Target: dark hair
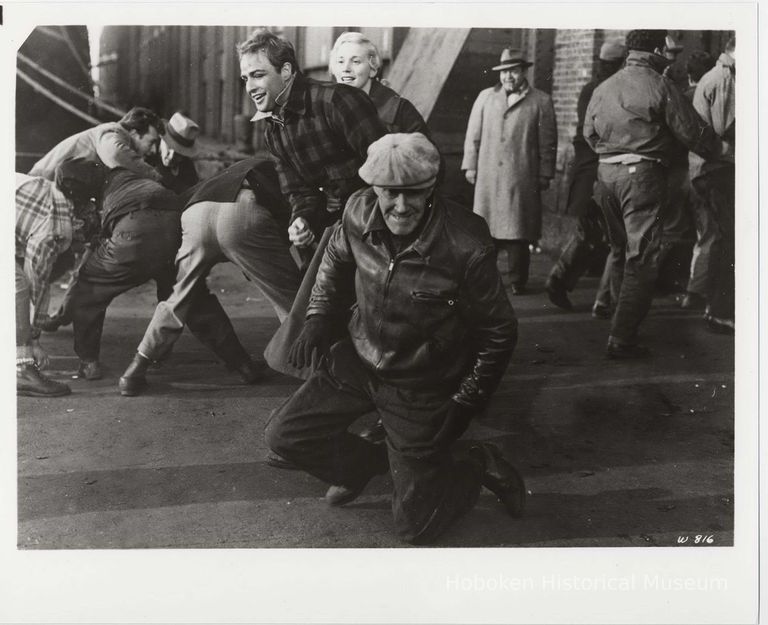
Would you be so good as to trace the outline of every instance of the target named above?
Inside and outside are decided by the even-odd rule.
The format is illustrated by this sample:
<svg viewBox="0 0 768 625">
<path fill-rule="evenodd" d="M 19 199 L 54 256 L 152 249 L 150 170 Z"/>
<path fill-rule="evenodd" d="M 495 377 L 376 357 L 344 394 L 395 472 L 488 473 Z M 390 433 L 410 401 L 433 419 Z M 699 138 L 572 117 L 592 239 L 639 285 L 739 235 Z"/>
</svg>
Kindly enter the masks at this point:
<svg viewBox="0 0 768 625">
<path fill-rule="evenodd" d="M 627 34 L 626 41 L 626 45 L 628 49 L 649 52 L 654 52 L 657 48 L 660 50 L 664 49 L 666 42 L 667 31 L 663 30 L 632 30 Z"/>
<path fill-rule="evenodd" d="M 707 52 L 699 50 L 694 50 L 688 58 L 686 65 L 686 70 L 689 77 L 693 82 L 699 82 L 702 76 L 715 66 L 715 59 Z"/>
<path fill-rule="evenodd" d="M 146 134 L 150 126 L 155 127 L 159 134 L 164 134 L 164 127 L 157 114 L 149 109 L 141 107 L 133 107 L 127 112 L 119 122 L 126 130 L 135 130 L 141 135 Z"/>
<path fill-rule="evenodd" d="M 735 50 L 736 46 L 736 36 L 732 36 L 728 41 L 725 47 L 725 51 L 727 52 L 731 52 Z"/>
<path fill-rule="evenodd" d="M 75 201 L 82 201 L 92 197 L 99 198 L 106 174 L 105 167 L 100 163 L 81 157 L 65 159 L 55 170 L 55 184 L 68 199 Z"/>
<path fill-rule="evenodd" d="M 240 59 L 247 54 L 254 54 L 259 52 L 263 52 L 272 66 L 279 72 L 285 63 L 290 63 L 293 72 L 299 71 L 299 67 L 297 62 L 294 48 L 292 44 L 288 41 L 265 29 L 253 31 L 249 39 L 237 45 L 237 52 Z"/>
</svg>

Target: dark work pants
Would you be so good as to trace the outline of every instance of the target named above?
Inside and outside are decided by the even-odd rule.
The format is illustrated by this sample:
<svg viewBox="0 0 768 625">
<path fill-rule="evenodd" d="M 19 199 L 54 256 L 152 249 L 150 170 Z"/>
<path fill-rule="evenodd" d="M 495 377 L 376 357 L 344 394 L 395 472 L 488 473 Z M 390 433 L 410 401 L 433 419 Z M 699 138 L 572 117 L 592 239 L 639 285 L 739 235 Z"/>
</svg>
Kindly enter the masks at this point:
<svg viewBox="0 0 768 625">
<path fill-rule="evenodd" d="M 637 342 L 638 328 L 651 306 L 655 283 L 658 273 L 661 231 L 667 196 L 667 181 L 665 168 L 656 162 L 644 161 L 630 165 L 600 163 L 598 170 L 598 184 L 596 188 L 596 198 L 600 204 L 606 220 L 616 270 L 613 275 L 618 285 L 618 296 L 610 333 L 611 339 L 620 344 L 633 344 Z"/>
<path fill-rule="evenodd" d="M 567 213 L 578 218 L 576 231 L 566 245 L 551 271 L 550 276 L 558 279 L 568 291 L 572 291 L 580 278 L 592 265 L 597 253 L 601 253 L 605 249 L 604 238 L 606 227 L 600 207 L 593 199 L 593 189 L 597 173 L 597 162 L 588 162 L 576 167 L 569 192 Z"/>
<path fill-rule="evenodd" d="M 67 313 L 73 321 L 75 351 L 81 360 L 95 360 L 99 358 L 102 331 L 107 308 L 113 299 L 124 292 L 152 280 L 156 283 L 158 300 L 163 301 L 171 294 L 175 280 L 174 259 L 181 240 L 180 214 L 174 211 L 138 210 L 122 217 L 115 225 L 110 238 L 102 240 L 80 271 L 69 300 Z M 195 304 L 195 313 L 187 319 L 188 327 L 198 339 L 218 354 L 227 363 L 234 367 L 249 357 L 238 342 L 231 325 L 223 327 L 218 322 L 221 316 L 227 317 L 217 299 L 206 291 L 202 290 Z"/>
<path fill-rule="evenodd" d="M 731 166 L 715 170 L 697 178 L 694 182 L 698 195 L 715 223 L 717 234 L 712 245 L 708 266 L 705 271 L 709 276 L 709 312 L 712 316 L 725 319 L 734 319 L 735 315 L 735 169 Z"/>
<path fill-rule="evenodd" d="M 529 241 L 520 239 L 515 240 L 493 239 L 497 250 L 497 254 L 506 253 L 507 263 L 506 269 L 503 273 L 504 277 L 513 285 L 520 288 L 525 287 L 528 281 L 530 262 L 530 254 Z"/>
<path fill-rule="evenodd" d="M 362 486 L 374 475 L 386 472 L 388 465 L 393 482 L 392 510 L 398 533 L 410 543 L 427 543 L 436 539 L 462 514 L 474 506 L 480 490 L 481 467 L 468 459 L 454 459 L 449 447 L 463 432 L 457 431 L 446 420 L 451 393 L 446 391 L 414 390 L 400 388 L 383 383 L 370 374 L 358 357 L 350 341 L 346 339 L 334 345 L 328 358 L 285 403 L 275 411 L 265 430 L 267 444 L 273 451 L 325 482 L 355 488 Z M 372 444 L 348 432 L 348 427 L 361 416 L 373 410 L 379 413 L 387 434 L 386 446 Z"/>
</svg>

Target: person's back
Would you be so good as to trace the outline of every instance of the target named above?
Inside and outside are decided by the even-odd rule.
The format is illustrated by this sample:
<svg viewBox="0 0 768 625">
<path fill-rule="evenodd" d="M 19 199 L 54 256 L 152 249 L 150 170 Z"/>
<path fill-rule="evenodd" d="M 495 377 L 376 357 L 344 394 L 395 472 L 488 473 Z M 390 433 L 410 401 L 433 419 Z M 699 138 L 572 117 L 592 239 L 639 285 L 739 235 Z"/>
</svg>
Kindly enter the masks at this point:
<svg viewBox="0 0 768 625">
<path fill-rule="evenodd" d="M 89 160 L 98 160 L 97 149 L 97 143 L 103 132 L 107 130 L 113 130 L 120 125 L 116 122 L 109 122 L 86 130 L 66 138 L 59 143 L 34 164 L 28 175 L 42 177 L 53 181 L 56 167 L 65 160 L 72 158 L 85 158 Z"/>
<path fill-rule="evenodd" d="M 123 167 L 151 180 L 162 181 L 162 176 L 144 159 L 156 153 L 162 128 L 162 123 L 154 112 L 141 107 L 133 107 L 119 121 L 104 123 L 67 138 L 55 146 L 33 166 L 30 174 L 53 180 L 56 167 L 69 158 L 82 158 L 100 163 L 108 169 Z"/>
<path fill-rule="evenodd" d="M 596 88 L 589 106 L 589 111 L 595 111 L 594 128 L 600 138 L 593 147 L 599 155 L 634 153 L 663 160 L 674 143 L 674 138 L 665 121 L 665 108 L 669 91 L 673 87 L 651 64 L 650 54 L 631 50 L 626 66 Z"/>
</svg>

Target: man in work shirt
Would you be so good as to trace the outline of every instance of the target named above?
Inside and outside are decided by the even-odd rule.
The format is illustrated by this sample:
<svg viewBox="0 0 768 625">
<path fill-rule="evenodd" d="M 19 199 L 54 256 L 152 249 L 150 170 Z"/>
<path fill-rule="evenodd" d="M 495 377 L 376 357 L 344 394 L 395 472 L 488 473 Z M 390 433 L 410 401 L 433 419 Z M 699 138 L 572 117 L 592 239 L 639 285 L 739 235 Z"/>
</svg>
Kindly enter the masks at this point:
<svg viewBox="0 0 768 625">
<path fill-rule="evenodd" d="M 735 277 L 734 273 L 735 253 L 735 167 L 733 161 L 709 158 L 704 162 L 693 153 L 689 158 L 691 178 L 702 204 L 702 208 L 715 224 L 713 229 L 717 231 L 709 260 L 709 283 L 708 304 L 705 315 L 708 328 L 713 332 L 731 334 L 735 329 Z M 701 78 L 694 93 L 693 104 L 697 112 L 711 125 L 718 136 L 731 143 L 735 141 L 735 69 L 736 42 L 734 36 L 727 44 L 714 67 Z"/>
<path fill-rule="evenodd" d="M 56 167 L 69 158 L 83 158 L 101 163 L 108 169 L 121 167 L 147 178 L 162 182 L 162 175 L 143 159 L 156 153 L 162 129 L 162 125 L 157 115 L 147 108 L 134 107 L 125 114 L 121 120 L 102 124 L 69 137 L 54 147 L 34 165 L 30 172 L 30 176 L 39 176 L 53 181 Z"/>
<path fill-rule="evenodd" d="M 732 151 L 698 115 L 689 101 L 662 73 L 669 62 L 663 55 L 666 33 L 662 30 L 632 30 L 625 41 L 629 51 L 625 67 L 597 87 L 587 109 L 583 135 L 599 158 L 596 198 L 605 215 L 613 254 L 617 260 L 614 276 L 619 280 L 618 298 L 605 354 L 611 358 L 631 358 L 647 355 L 648 350 L 638 343 L 638 329 L 650 307 L 658 271 L 661 231 L 667 200 L 667 167 L 676 140 L 706 158 L 716 159 Z"/>
<path fill-rule="evenodd" d="M 50 379 L 40 372 L 48 363 L 48 356 L 39 343 L 42 323 L 47 317 L 51 273 L 55 260 L 71 246 L 75 227 L 91 222 L 87 213 L 96 211 L 90 200 L 100 186 L 103 179 L 102 168 L 95 163 L 78 161 L 65 161 L 56 171 L 57 182 L 21 174 L 16 174 L 16 219 L 15 242 L 17 378 L 17 393 L 22 396 L 51 397 L 66 395 L 72 392 L 67 385 Z M 64 182 L 73 174 L 82 180 L 88 179 L 84 192 L 78 193 Z"/>
</svg>

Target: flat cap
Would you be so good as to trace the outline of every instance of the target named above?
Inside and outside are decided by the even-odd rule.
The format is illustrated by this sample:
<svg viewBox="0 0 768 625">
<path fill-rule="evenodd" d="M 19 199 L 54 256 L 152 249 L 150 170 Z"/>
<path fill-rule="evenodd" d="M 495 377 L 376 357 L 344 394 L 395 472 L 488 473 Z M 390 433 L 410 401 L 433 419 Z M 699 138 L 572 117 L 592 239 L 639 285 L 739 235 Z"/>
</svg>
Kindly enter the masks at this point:
<svg viewBox="0 0 768 625">
<path fill-rule="evenodd" d="M 617 61 L 622 60 L 626 56 L 627 50 L 625 46 L 617 41 L 612 42 L 606 42 L 602 44 L 599 54 L 599 59 L 605 61 Z"/>
<path fill-rule="evenodd" d="M 427 188 L 435 183 L 440 164 L 440 156 L 436 147 L 421 133 L 395 133 L 385 135 L 370 145 L 367 152 L 367 159 L 359 171 L 360 178 L 369 185 L 381 187 L 406 188 Z"/>
</svg>

